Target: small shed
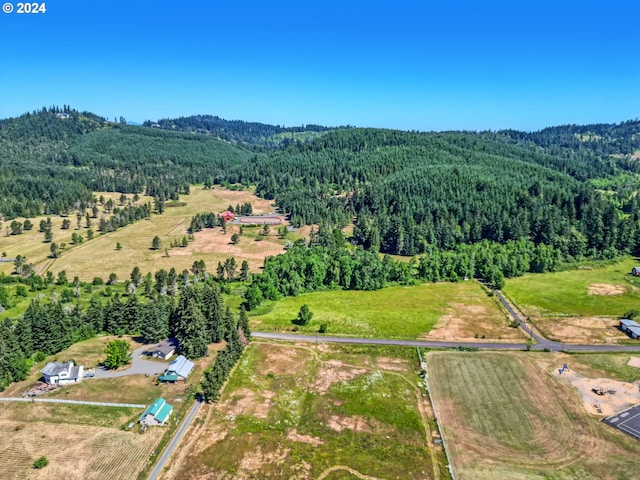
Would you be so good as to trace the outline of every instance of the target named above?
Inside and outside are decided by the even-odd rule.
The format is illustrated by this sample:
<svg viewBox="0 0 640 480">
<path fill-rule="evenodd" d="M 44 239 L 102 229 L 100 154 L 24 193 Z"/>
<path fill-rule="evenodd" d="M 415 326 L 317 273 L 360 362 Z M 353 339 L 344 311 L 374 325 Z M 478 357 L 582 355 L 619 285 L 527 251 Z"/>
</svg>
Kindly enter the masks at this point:
<svg viewBox="0 0 640 480">
<path fill-rule="evenodd" d="M 172 414 L 173 407 L 167 403 L 165 399 L 161 398 L 158 398 L 146 409 L 139 419 L 139 423 L 150 426 L 164 426 Z"/>
<path fill-rule="evenodd" d="M 640 276 L 640 266 L 636 266 L 632 268 L 631 274 L 634 276 Z"/>
<path fill-rule="evenodd" d="M 619 326 L 622 331 L 625 332 L 627 331 L 629 327 L 640 327 L 640 325 L 636 322 L 632 320 L 628 319 L 621 319 L 620 322 Z"/>
<path fill-rule="evenodd" d="M 640 338 L 640 326 L 630 326 L 626 329 L 628 334 L 631 338 L 636 339 Z"/>
<path fill-rule="evenodd" d="M 179 355 L 174 361 L 170 362 L 169 367 L 166 372 L 166 375 L 169 375 L 173 374 L 177 375 L 180 379 L 185 380 L 189 375 L 194 367 L 194 363 L 190 361 L 185 357 L 183 355 Z"/>
<path fill-rule="evenodd" d="M 177 382 L 179 378 L 177 374 L 173 373 L 166 373 L 158 377 L 159 382 L 164 383 L 173 383 Z"/>
</svg>

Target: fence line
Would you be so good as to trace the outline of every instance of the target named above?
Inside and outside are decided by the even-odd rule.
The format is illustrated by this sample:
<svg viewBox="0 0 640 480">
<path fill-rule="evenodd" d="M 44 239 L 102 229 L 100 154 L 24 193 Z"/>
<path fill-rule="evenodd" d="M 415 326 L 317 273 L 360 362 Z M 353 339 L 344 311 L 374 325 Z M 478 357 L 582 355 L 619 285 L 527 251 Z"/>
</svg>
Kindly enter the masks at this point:
<svg viewBox="0 0 640 480">
<path fill-rule="evenodd" d="M 449 456 L 448 449 L 446 444 L 444 432 L 433 399 L 428 381 L 428 374 L 426 361 L 424 361 L 418 347 L 416 347 L 421 364 L 421 368 L 423 369 L 424 373 L 424 385 L 428 394 L 432 407 L 434 414 L 435 419 L 439 430 L 446 459 L 448 464 L 447 466 L 452 480 L 455 480 L 455 476 L 451 460 Z"/>
<path fill-rule="evenodd" d="M 74 400 L 54 399 L 49 399 L 30 397 L 0 397 L 0 401 L 5 401 L 28 402 L 33 403 L 37 402 L 44 403 L 57 403 L 68 404 L 87 405 L 98 406 L 115 407 L 138 408 L 142 409 L 146 408 L 146 405 L 138 404 L 116 403 L 85 401 Z"/>
</svg>

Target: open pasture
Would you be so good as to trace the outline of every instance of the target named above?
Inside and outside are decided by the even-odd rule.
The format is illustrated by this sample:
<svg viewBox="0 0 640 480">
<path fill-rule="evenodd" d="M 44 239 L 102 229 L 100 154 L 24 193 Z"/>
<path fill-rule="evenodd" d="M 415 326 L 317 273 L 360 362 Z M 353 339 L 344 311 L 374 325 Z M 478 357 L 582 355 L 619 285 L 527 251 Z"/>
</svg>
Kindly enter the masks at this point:
<svg viewBox="0 0 640 480">
<path fill-rule="evenodd" d="M 369 347 L 359 348 L 324 345 L 317 349 L 301 345 L 289 345 L 254 342 L 247 350 L 229 381 L 218 404 L 205 406 L 187 434 L 184 442 L 170 461 L 162 479 L 191 479 L 214 475 L 218 479 L 266 478 L 299 479 L 378 478 L 427 479 L 434 477 L 433 451 L 428 447 L 430 439 L 425 414 L 425 400 L 417 386 L 413 349 L 388 348 L 377 351 Z"/>
<path fill-rule="evenodd" d="M 533 320 L 545 336 L 556 341 L 572 343 L 624 343 L 629 341 L 628 337 L 617 329 L 617 319 L 630 309 L 637 309 L 640 304 L 640 278 L 632 276 L 630 272 L 637 262 L 631 257 L 610 265 L 580 268 L 576 270 L 542 274 L 531 274 L 508 280 L 504 290 L 525 314 Z"/>
<path fill-rule="evenodd" d="M 257 330 L 284 331 L 298 330 L 307 333 L 316 332 L 321 324 L 326 324 L 327 334 L 368 337 L 474 341 L 484 339 L 522 341 L 523 337 L 519 330 L 509 327 L 509 320 L 494 299 L 488 296 L 477 282 L 423 284 L 415 286 L 385 288 L 377 291 L 335 291 L 315 292 L 263 304 L 251 317 L 253 328 Z M 312 322 L 306 326 L 298 326 L 293 323 L 302 304 L 308 304 L 313 314 Z"/>
<path fill-rule="evenodd" d="M 510 479 L 605 479 L 634 478 L 640 466 L 640 443 L 600 423 L 598 418 L 589 414 L 577 390 L 552 372 L 565 356 L 524 353 L 464 353 L 438 352 L 427 356 L 433 398 L 443 429 L 457 478 L 479 480 L 499 478 Z"/>
<path fill-rule="evenodd" d="M 104 479 L 114 480 L 135 479 L 146 463 L 165 432 L 160 429 L 151 429 L 143 434 L 120 430 L 120 426 L 137 416 L 140 412 L 132 409 L 42 404 L 3 403 L 0 412 L 0 434 L 3 440 L 0 444 L 0 453 L 4 459 L 2 479 L 64 479 L 69 480 Z M 44 455 L 50 463 L 41 470 L 32 469 L 33 461 Z"/>
<path fill-rule="evenodd" d="M 193 186 L 190 195 L 183 195 L 177 203 L 167 202 L 162 216 L 153 214 L 149 220 L 142 220 L 102 236 L 97 231 L 98 219 L 93 219 L 94 240 L 87 240 L 84 219 L 81 228 L 77 231 L 75 214 L 70 215 L 71 226 L 70 230 L 61 230 L 62 217 L 52 216 L 53 242 L 67 244 L 59 259 L 50 259 L 50 244 L 43 241 L 43 233 L 38 232 L 39 221 L 47 217 L 32 218 L 34 229 L 20 235 L 0 237 L 0 250 L 10 258 L 20 255 L 26 256 L 29 263 L 34 263 L 37 273 L 66 271 L 69 279 L 77 276 L 84 281 L 91 281 L 96 275 L 106 279 L 110 273 L 116 273 L 120 279 L 127 278 L 134 266 L 139 266 L 143 273 L 156 271 L 162 268 L 168 270 L 173 267 L 179 272 L 190 268 L 195 260 L 204 260 L 210 272 L 214 272 L 218 262 L 232 256 L 236 258 L 238 265 L 246 258 L 252 271 L 257 271 L 262 264 L 265 257 L 283 252 L 285 241 L 278 239 L 275 229 L 261 242 L 244 235 L 236 246 L 231 243 L 231 236 L 239 230 L 239 226 L 229 226 L 225 235 L 220 228 L 206 229 L 195 234 L 195 240 L 184 247 L 171 247 L 172 241 L 180 241 L 186 236 L 190 221 L 195 214 L 210 212 L 220 213 L 230 206 L 250 202 L 255 213 L 270 213 L 273 208 L 269 201 L 261 199 L 248 190 L 242 191 L 227 190 L 220 187 L 205 190 L 202 186 Z M 73 233 L 81 234 L 84 238 L 83 244 L 73 245 L 70 238 Z M 156 235 L 160 237 L 163 246 L 157 250 L 151 250 L 151 242 Z M 13 263 L 0 263 L 0 272 L 9 273 L 13 270 Z M 96 196 L 102 195 L 106 198 L 119 194 L 97 192 Z M 138 203 L 153 200 L 143 196 Z M 116 249 L 117 242 L 121 244 L 121 250 Z"/>
</svg>

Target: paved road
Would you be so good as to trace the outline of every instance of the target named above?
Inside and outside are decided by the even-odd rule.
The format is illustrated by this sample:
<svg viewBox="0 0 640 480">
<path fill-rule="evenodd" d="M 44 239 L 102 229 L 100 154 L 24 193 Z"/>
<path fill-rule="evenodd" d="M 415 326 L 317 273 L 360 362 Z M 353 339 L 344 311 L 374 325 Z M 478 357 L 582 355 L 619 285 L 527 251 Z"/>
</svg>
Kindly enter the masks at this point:
<svg viewBox="0 0 640 480">
<path fill-rule="evenodd" d="M 526 343 L 471 342 L 447 342 L 412 340 L 388 339 L 379 339 L 369 338 L 303 335 L 266 332 L 252 332 L 252 337 L 278 340 L 311 342 L 356 344 L 377 345 L 391 345 L 434 348 L 451 348 L 466 347 L 497 350 L 524 350 L 528 347 Z M 531 350 L 543 350 L 547 348 L 552 351 L 564 351 L 619 352 L 633 351 L 640 352 L 640 346 L 608 345 L 584 345 L 568 344 L 546 340 L 540 343 L 531 345 Z"/>
<path fill-rule="evenodd" d="M 111 371 L 101 367 L 95 369 L 95 379 L 108 378 L 113 378 L 136 374 L 155 375 L 164 372 L 168 366 L 168 362 L 162 362 L 158 360 L 146 360 L 142 353 L 152 347 L 150 345 L 146 345 L 135 350 L 132 354 L 132 362 L 130 367 L 124 370 L 116 371 Z"/>
<path fill-rule="evenodd" d="M 147 405 L 137 404 L 119 403 L 97 402 L 90 401 L 68 400 L 49 398 L 25 397 L 0 397 L 0 401 L 12 401 L 23 402 L 56 403 L 99 406 L 116 407 L 121 407 L 145 409 Z"/>
<path fill-rule="evenodd" d="M 161 472 L 169 458 L 181 440 L 189 426 L 200 409 L 203 402 L 197 401 L 196 402 L 191 409 L 174 435 L 171 441 L 158 460 L 155 466 L 149 475 L 147 480 L 155 480 Z"/>
</svg>

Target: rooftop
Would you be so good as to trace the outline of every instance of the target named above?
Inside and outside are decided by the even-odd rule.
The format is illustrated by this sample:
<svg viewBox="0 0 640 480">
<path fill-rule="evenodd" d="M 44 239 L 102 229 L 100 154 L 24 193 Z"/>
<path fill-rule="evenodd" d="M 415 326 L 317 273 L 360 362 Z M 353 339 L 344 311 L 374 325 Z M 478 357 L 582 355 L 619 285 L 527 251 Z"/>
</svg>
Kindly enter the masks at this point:
<svg viewBox="0 0 640 480">
<path fill-rule="evenodd" d="M 70 368 L 74 366 L 73 361 L 63 363 L 61 362 L 48 362 L 45 366 L 41 371 L 42 374 L 51 376 L 54 375 L 59 375 L 60 373 L 69 371 Z"/>
<path fill-rule="evenodd" d="M 174 361 L 170 362 L 167 374 L 169 374 L 172 372 L 184 378 L 187 378 L 194 366 L 194 363 L 190 361 L 185 357 L 183 355 L 179 355 Z"/>
</svg>

